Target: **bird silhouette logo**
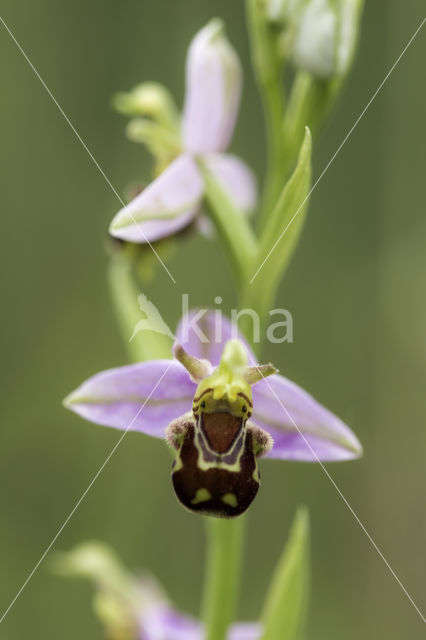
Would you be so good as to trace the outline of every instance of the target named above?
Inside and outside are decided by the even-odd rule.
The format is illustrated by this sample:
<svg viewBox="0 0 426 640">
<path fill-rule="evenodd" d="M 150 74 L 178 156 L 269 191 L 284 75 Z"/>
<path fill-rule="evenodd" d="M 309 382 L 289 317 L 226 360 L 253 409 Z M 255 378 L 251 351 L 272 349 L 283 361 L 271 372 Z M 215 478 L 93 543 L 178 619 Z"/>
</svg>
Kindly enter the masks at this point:
<svg viewBox="0 0 426 640">
<path fill-rule="evenodd" d="M 142 319 L 135 325 L 134 330 L 129 342 L 131 342 L 137 334 L 143 331 L 151 331 L 169 336 L 174 341 L 176 337 L 164 321 L 156 306 L 142 293 L 138 295 L 138 303 L 141 310 L 147 317 Z"/>
</svg>

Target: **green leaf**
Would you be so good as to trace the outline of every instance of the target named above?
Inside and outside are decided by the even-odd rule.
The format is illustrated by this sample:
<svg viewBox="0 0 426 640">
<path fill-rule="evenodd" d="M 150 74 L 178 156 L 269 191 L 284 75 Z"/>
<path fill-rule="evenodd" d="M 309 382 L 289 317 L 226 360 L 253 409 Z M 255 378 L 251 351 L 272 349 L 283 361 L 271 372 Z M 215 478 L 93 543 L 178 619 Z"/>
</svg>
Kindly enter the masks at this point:
<svg viewBox="0 0 426 640">
<path fill-rule="evenodd" d="M 275 572 L 267 595 L 262 617 L 264 628 L 263 640 L 300 640 L 306 615 L 309 587 L 309 518 L 308 511 L 304 508 L 299 508 L 293 523 L 287 543 Z"/>
<path fill-rule="evenodd" d="M 283 189 L 277 203 L 268 220 L 264 231 L 260 239 L 257 263 L 257 267 L 253 272 L 245 293 L 244 306 L 250 306 L 256 304 L 255 308 L 262 314 L 267 314 L 273 301 L 274 294 L 297 245 L 302 229 L 308 204 L 311 175 L 311 134 L 309 128 L 306 128 L 303 142 L 300 150 L 297 164 L 295 170 Z"/>
<path fill-rule="evenodd" d="M 311 176 L 311 132 L 306 126 L 305 135 L 300 150 L 297 165 L 292 175 L 284 187 L 262 235 L 260 243 L 259 260 L 266 260 L 262 268 L 271 271 L 283 270 L 287 264 L 294 250 L 301 231 L 308 203 L 308 198 Z"/>
</svg>

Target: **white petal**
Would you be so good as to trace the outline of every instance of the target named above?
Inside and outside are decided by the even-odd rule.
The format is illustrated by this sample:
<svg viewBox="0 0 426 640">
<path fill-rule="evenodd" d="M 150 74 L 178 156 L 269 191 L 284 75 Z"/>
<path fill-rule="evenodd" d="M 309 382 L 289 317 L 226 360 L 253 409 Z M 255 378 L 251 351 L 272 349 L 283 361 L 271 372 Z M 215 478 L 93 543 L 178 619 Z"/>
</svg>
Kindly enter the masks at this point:
<svg viewBox="0 0 426 640">
<path fill-rule="evenodd" d="M 183 146 L 187 151 L 197 154 L 202 154 L 226 149 L 233 133 L 241 95 L 242 77 L 242 69 L 236 53 L 225 36 L 222 21 L 215 19 L 208 23 L 193 39 L 188 51 L 186 69 L 186 91 L 182 125 Z"/>
<path fill-rule="evenodd" d="M 237 207 L 243 211 L 249 213 L 255 208 L 257 201 L 257 183 L 255 175 L 248 165 L 235 155 L 229 154 L 210 154 L 203 159 L 206 166 L 212 173 L 220 184 L 226 191 Z"/>
<path fill-rule="evenodd" d="M 133 242 L 147 242 L 173 233 L 187 224 L 196 213 L 203 191 L 203 180 L 197 165 L 193 158 L 188 155 L 181 155 L 169 165 L 165 171 L 125 207 L 118 212 L 111 223 L 110 232 L 113 236 Z"/>
</svg>

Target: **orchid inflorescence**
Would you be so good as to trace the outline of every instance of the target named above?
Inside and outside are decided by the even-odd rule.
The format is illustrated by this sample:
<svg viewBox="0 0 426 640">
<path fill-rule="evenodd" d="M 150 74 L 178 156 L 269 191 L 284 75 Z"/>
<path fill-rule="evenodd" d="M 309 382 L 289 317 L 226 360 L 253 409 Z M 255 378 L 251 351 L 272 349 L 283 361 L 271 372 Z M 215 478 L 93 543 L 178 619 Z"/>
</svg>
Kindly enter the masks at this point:
<svg viewBox="0 0 426 640">
<path fill-rule="evenodd" d="M 258 484 L 256 459 L 262 456 L 303 461 L 328 461 L 349 459 L 361 455 L 361 446 L 351 430 L 297 385 L 277 373 L 273 365 L 258 365 L 254 355 L 242 336 L 234 339 L 235 329 L 229 321 L 222 320 L 221 342 L 214 341 L 215 314 L 211 312 L 203 317 L 201 327 L 209 342 L 203 343 L 196 332 L 190 329 L 187 342 L 182 346 L 183 326 L 191 324 L 191 318 L 184 318 L 176 331 L 177 341 L 173 347 L 174 359 L 148 361 L 108 370 L 94 375 L 65 399 L 66 406 L 90 421 L 112 427 L 139 431 L 155 437 L 166 438 L 177 454 L 173 471 L 173 482 L 179 499 L 187 508 L 221 516 L 239 515 L 248 507 L 257 491 Z M 163 376 L 162 383 L 155 388 L 155 383 Z"/>
<path fill-rule="evenodd" d="M 197 309 L 182 317 L 174 337 L 153 306 L 141 293 L 138 300 L 152 306 L 160 327 L 152 340 L 140 338 L 136 347 L 132 339 L 144 323 L 137 323 L 129 345 L 133 364 L 105 370 L 91 377 L 65 398 L 64 406 L 91 422 L 126 431 L 136 431 L 165 440 L 173 454 L 172 482 L 178 501 L 189 511 L 208 516 L 213 552 L 208 572 L 203 622 L 178 613 L 153 579 L 129 576 L 112 553 L 100 544 L 84 545 L 58 558 L 56 569 L 66 575 L 83 575 L 94 580 L 97 587 L 97 610 L 112 638 L 140 638 L 144 640 L 255 640 L 296 640 L 302 627 L 308 581 L 308 517 L 300 510 L 267 597 L 261 622 L 232 625 L 237 585 L 240 516 L 251 506 L 260 486 L 259 459 L 266 458 L 311 462 L 343 461 L 360 456 L 363 450 L 356 436 L 345 424 L 300 387 L 280 374 L 274 363 L 260 364 L 248 339 L 248 331 L 223 318 L 217 332 L 217 312 L 210 311 L 197 323 Z M 268 137 L 268 164 L 259 212 L 259 233 L 254 232 L 249 216 L 258 206 L 256 175 L 241 158 L 227 152 L 236 122 L 242 90 L 242 66 L 219 18 L 211 21 L 196 34 L 189 47 L 186 64 L 186 91 L 181 115 L 168 89 L 156 83 L 144 83 L 114 97 L 114 107 L 130 119 L 126 133 L 131 140 L 144 143 L 154 157 L 153 181 L 114 216 L 109 232 L 122 246 L 111 256 L 115 304 L 126 331 L 137 316 L 135 264 L 143 255 L 128 248 L 148 245 L 156 254 L 165 238 L 177 239 L 182 230 L 197 229 L 224 244 L 239 286 L 240 301 L 264 318 L 299 238 L 310 193 L 312 136 L 326 116 L 349 69 L 355 47 L 362 0 L 246 0 L 254 71 L 263 102 Z M 284 101 L 283 70 L 286 62 L 293 66 L 293 79 L 288 102 Z"/>
</svg>

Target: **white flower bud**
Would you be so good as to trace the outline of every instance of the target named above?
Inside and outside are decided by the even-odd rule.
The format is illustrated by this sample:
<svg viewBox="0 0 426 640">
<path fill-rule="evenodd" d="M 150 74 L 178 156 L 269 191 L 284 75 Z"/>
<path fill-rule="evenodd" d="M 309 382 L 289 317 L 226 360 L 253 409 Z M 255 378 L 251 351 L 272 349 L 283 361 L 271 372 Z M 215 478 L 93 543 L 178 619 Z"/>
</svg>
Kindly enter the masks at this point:
<svg viewBox="0 0 426 640">
<path fill-rule="evenodd" d="M 307 71 L 316 77 L 323 78 L 346 74 L 351 63 L 356 42 L 360 14 L 363 0 L 268 0 L 267 7 L 267 14 L 270 21 L 282 24 L 284 53 L 291 58 L 296 68 Z"/>
<path fill-rule="evenodd" d="M 177 109 L 173 99 L 168 89 L 159 83 L 151 82 L 145 82 L 134 87 L 131 91 L 118 93 L 113 97 L 113 105 L 119 112 L 129 116 L 141 116 L 148 117 L 162 125 L 171 128 L 177 128 L 179 119 Z"/>
<path fill-rule="evenodd" d="M 292 55 L 295 66 L 308 71 L 314 75 L 321 77 L 327 77 L 332 75 L 335 69 L 336 33 L 336 15 L 327 0 L 311 0 L 302 15 L 294 43 Z"/>
</svg>

